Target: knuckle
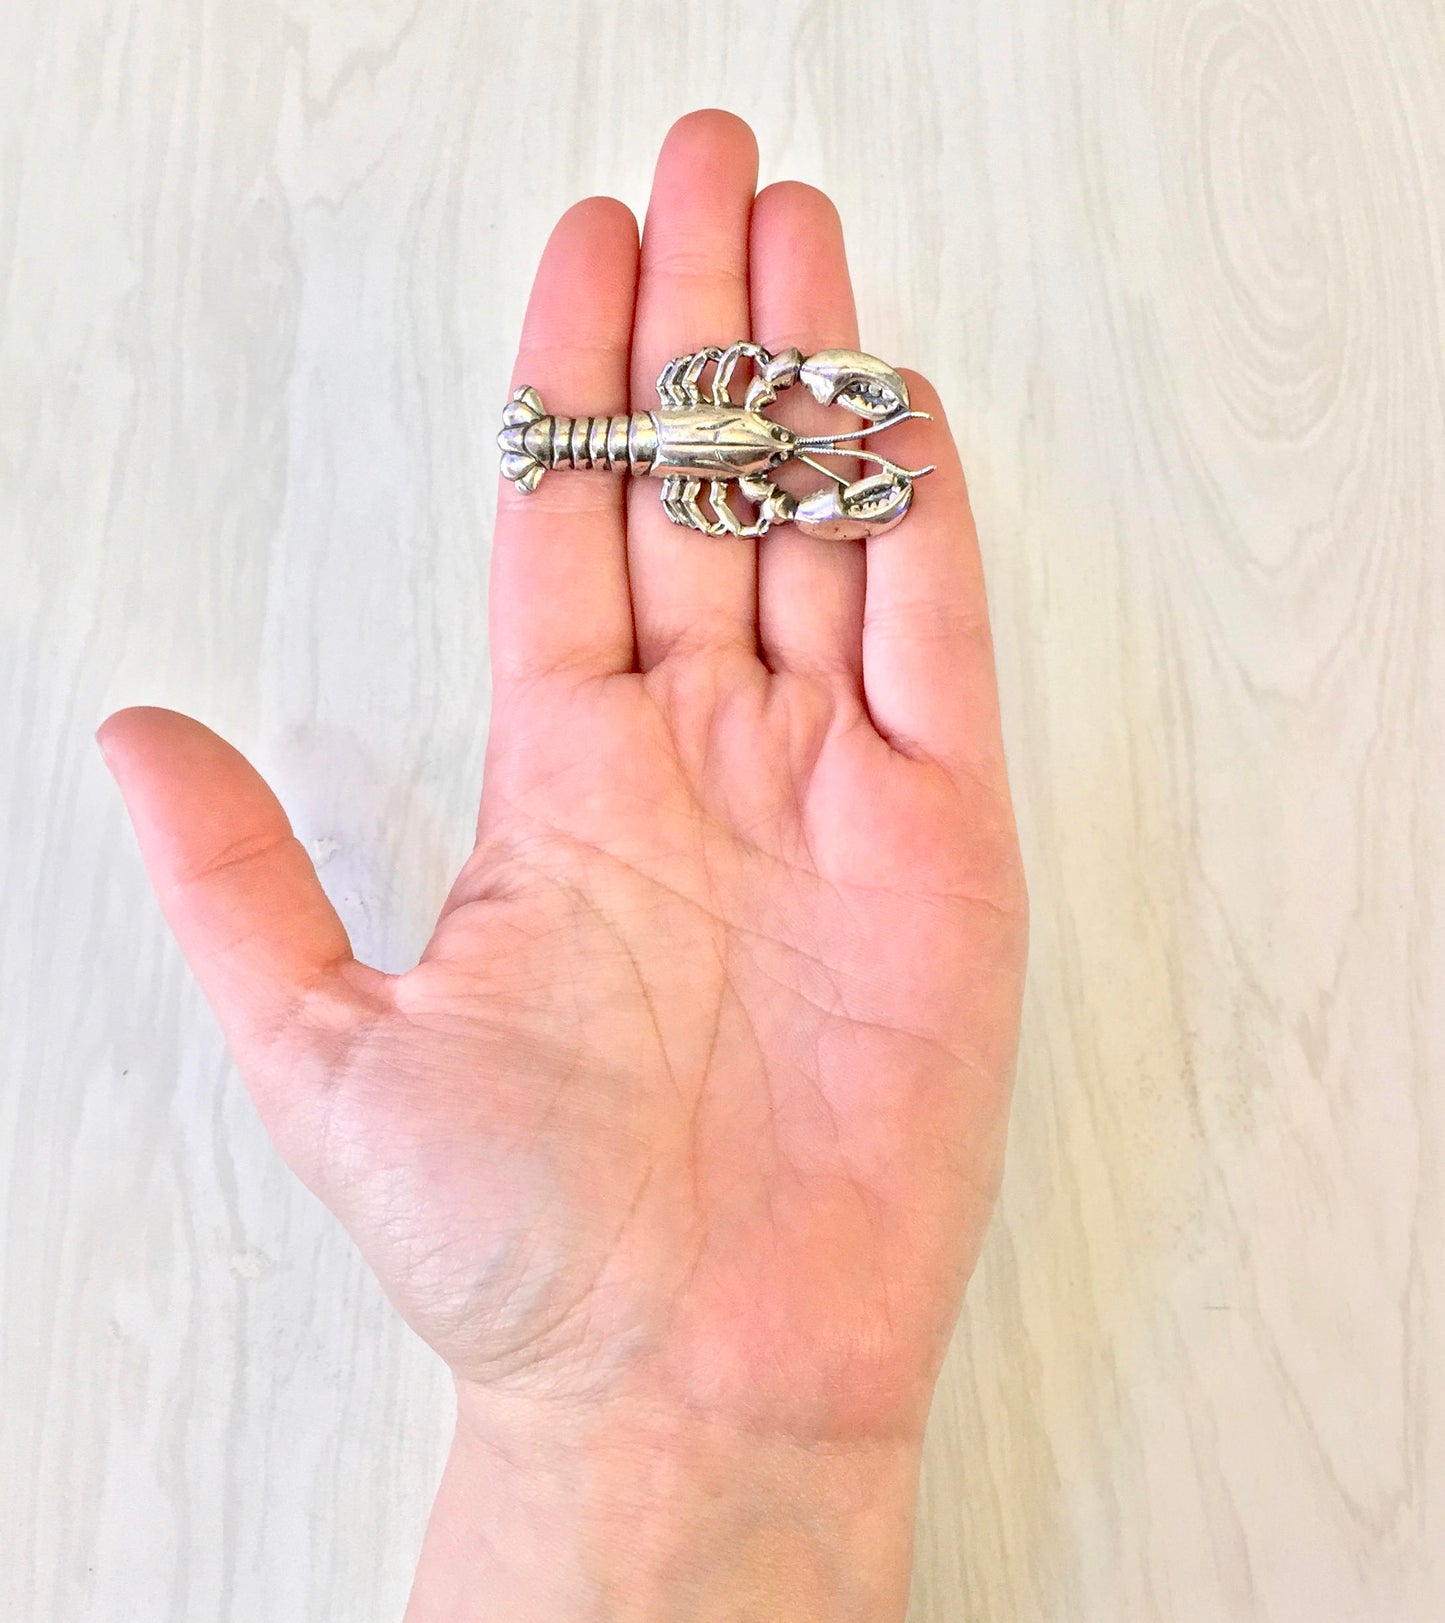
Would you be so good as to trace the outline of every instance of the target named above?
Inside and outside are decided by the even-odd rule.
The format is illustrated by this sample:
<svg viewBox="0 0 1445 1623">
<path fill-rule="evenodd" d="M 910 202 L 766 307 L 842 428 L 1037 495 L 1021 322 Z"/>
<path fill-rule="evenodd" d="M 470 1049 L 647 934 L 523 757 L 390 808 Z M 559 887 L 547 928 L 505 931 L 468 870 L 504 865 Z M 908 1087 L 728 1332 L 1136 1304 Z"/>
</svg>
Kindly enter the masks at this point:
<svg viewBox="0 0 1445 1623">
<path fill-rule="evenodd" d="M 700 241 L 687 240 L 655 247 L 647 257 L 646 272 L 651 277 L 668 283 L 702 284 L 730 294 L 747 291 L 747 277 L 743 266 L 717 246 Z"/>
</svg>

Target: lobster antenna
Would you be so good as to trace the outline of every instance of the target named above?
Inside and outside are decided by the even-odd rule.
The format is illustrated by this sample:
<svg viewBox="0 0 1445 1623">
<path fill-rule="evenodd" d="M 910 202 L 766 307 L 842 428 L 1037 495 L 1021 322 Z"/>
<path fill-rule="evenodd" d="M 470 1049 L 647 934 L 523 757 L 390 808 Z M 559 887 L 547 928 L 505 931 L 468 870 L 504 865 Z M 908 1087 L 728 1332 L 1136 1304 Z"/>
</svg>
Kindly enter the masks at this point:
<svg viewBox="0 0 1445 1623">
<path fill-rule="evenodd" d="M 823 474 L 844 489 L 850 481 L 808 455 L 800 453 L 796 455 L 796 460 Z"/>
<path fill-rule="evenodd" d="M 909 410 L 897 413 L 880 421 L 866 424 L 852 430 L 833 435 L 804 437 L 797 440 L 795 445 L 800 449 L 830 449 L 841 441 L 854 439 L 870 433 L 880 433 L 897 424 L 910 419 L 932 420 L 930 413 Z"/>
<path fill-rule="evenodd" d="M 830 454 L 855 457 L 861 460 L 872 461 L 893 474 L 915 480 L 936 470 L 936 465 L 932 464 L 915 470 L 906 469 L 897 463 L 875 452 L 857 448 L 844 449 L 813 443 L 810 447 L 822 455 Z M 806 456 L 799 454 L 798 459 L 838 480 L 839 484 L 846 485 L 848 481 L 841 479 Z"/>
</svg>

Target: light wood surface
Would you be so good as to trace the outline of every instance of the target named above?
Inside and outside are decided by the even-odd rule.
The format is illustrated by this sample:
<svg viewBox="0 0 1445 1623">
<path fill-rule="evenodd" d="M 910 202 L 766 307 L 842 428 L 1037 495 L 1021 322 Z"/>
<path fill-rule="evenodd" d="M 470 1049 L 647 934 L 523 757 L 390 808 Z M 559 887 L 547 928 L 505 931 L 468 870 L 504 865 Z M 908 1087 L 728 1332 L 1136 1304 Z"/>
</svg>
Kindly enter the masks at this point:
<svg viewBox="0 0 1445 1623">
<path fill-rule="evenodd" d="M 1008 1184 L 937 1401 L 925 1472 L 911 1623 L 1425 1623 L 1445 1617 L 1445 256 L 1445 14 L 1436 0 L 1076 0 L 490 6 L 467 0 L 13 0 L 0 11 L 0 897 L 0 1618 L 68 1623 L 398 1620 L 448 1421 L 446 1389 L 322 1210 L 276 1162 L 153 903 L 89 731 L 110 707 L 145 700 L 191 710 L 248 748 L 280 789 L 365 957 L 396 968 L 416 953 L 469 836 L 488 714 L 484 600 L 498 413 L 531 269 L 551 219 L 578 195 L 611 191 L 641 209 L 656 142 L 678 112 L 720 103 L 754 121 L 767 179 L 797 175 L 832 191 L 849 226 L 865 346 L 937 378 L 965 448 L 990 569 L 1008 732 L 1035 909 L 1031 975 Z"/>
</svg>

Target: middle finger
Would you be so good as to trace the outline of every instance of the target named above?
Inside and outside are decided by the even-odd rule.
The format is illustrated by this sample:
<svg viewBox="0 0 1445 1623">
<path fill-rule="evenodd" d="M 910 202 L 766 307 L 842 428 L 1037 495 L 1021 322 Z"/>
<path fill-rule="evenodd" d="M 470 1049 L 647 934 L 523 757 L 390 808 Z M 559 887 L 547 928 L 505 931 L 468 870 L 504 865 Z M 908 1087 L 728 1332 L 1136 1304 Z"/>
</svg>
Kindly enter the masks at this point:
<svg viewBox="0 0 1445 1623">
<path fill-rule="evenodd" d="M 643 234 L 632 355 L 633 407 L 646 410 L 655 398 L 656 377 L 668 358 L 748 337 L 748 234 L 758 167 L 758 148 L 750 127 L 732 114 L 710 109 L 685 116 L 670 129 L 659 154 Z M 757 543 L 734 535 L 713 538 L 670 522 L 661 505 L 657 478 L 628 481 L 628 557 L 639 667 L 644 672 L 671 655 L 738 648 L 757 652 Z"/>
</svg>

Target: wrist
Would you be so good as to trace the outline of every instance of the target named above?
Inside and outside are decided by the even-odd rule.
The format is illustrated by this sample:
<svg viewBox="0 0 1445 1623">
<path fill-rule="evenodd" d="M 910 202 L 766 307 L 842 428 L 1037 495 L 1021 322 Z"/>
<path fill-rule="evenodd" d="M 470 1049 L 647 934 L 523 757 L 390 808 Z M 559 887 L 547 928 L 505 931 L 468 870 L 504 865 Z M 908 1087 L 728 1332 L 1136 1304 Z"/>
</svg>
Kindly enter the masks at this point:
<svg viewBox="0 0 1445 1623">
<path fill-rule="evenodd" d="M 820 1443 L 753 1435 L 725 1422 L 620 1404 L 586 1414 L 549 1412 L 539 1425 L 537 1407 L 460 1385 L 456 1433 L 418 1568 L 406 1623 L 462 1623 L 500 1615 L 519 1623 L 736 1623 L 757 1617 L 780 1623 L 901 1623 L 906 1609 L 920 1450 L 917 1438 Z"/>
</svg>

